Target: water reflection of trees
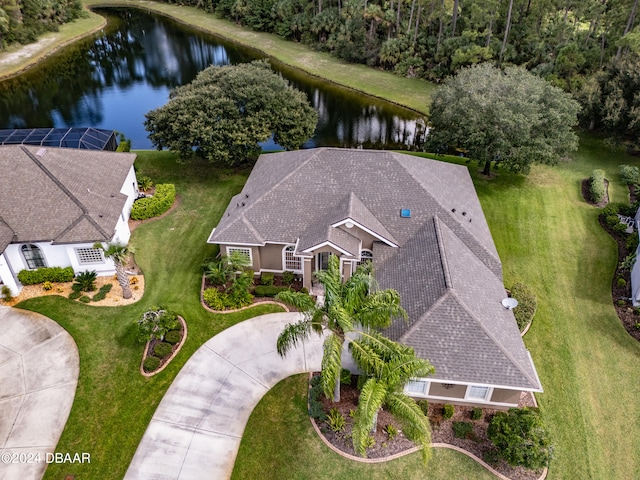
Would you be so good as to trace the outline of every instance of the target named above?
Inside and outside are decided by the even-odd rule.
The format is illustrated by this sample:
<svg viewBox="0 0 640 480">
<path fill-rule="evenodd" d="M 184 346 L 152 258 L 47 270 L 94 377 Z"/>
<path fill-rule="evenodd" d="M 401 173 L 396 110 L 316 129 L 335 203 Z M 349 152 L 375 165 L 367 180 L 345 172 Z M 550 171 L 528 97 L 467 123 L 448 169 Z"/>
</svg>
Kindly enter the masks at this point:
<svg viewBox="0 0 640 480">
<path fill-rule="evenodd" d="M 36 69 L 0 83 L 0 128 L 78 126 L 99 126 L 103 120 L 105 102 L 118 102 L 113 90 L 125 91 L 135 85 L 146 84 L 152 90 L 167 89 L 189 82 L 203 69 L 212 64 L 232 64 L 249 61 L 257 57 L 251 52 L 220 43 L 211 37 L 184 27 L 171 20 L 133 9 L 108 9 L 100 12 L 109 16 L 109 24 L 102 33 L 68 48 L 62 53 L 44 62 Z M 423 121 L 414 119 L 405 111 L 337 87 L 325 84 L 287 70 L 282 73 L 295 86 L 306 92 L 319 114 L 319 123 L 314 137 L 308 146 L 325 145 L 371 148 L 400 148 L 414 145 L 422 140 Z M 131 105 L 121 105 L 123 115 L 141 114 L 130 110 Z"/>
</svg>

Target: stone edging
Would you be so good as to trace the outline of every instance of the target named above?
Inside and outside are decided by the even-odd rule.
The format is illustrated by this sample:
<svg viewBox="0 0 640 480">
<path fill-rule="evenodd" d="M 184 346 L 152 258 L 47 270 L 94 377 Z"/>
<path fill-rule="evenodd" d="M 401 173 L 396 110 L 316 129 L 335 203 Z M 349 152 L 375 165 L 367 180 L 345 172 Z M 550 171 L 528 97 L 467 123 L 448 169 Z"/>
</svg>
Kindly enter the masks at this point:
<svg viewBox="0 0 640 480">
<path fill-rule="evenodd" d="M 178 346 L 162 366 L 158 369 L 152 372 L 145 372 L 143 367 L 144 361 L 147 355 L 150 344 L 150 340 L 146 343 L 141 362 L 140 367 L 140 372 L 143 376 L 147 377 L 151 377 L 165 369 L 171 361 L 178 353 L 181 349 L 187 337 L 187 325 L 182 316 L 177 316 L 182 325 L 183 329 L 183 335 L 181 340 L 178 345 Z"/>
<path fill-rule="evenodd" d="M 226 314 L 238 312 L 252 308 L 260 305 L 267 304 L 271 304 L 278 305 L 285 309 L 286 312 L 290 312 L 289 308 L 283 303 L 271 300 L 267 300 L 254 303 L 250 305 L 237 309 L 218 311 L 219 310 L 214 310 L 207 305 L 204 301 L 203 295 L 205 283 L 205 275 L 203 274 L 201 283 L 200 298 L 200 302 L 203 308 L 210 312 L 218 314 Z"/>
<path fill-rule="evenodd" d="M 404 451 L 389 456 L 378 458 L 366 458 L 354 456 L 339 449 L 329 442 L 322 433 L 316 423 L 314 418 L 309 416 L 310 421 L 316 433 L 324 443 L 328 447 L 333 451 L 341 456 L 354 461 L 371 464 L 387 462 L 419 451 L 421 447 L 414 447 Z M 444 443 L 431 443 L 432 448 L 447 448 L 462 453 L 478 463 L 501 480 L 511 480 L 510 478 L 503 475 L 485 462 L 473 454 L 457 446 Z M 545 467 L 541 475 L 537 480 L 544 480 L 549 470 Z"/>
</svg>

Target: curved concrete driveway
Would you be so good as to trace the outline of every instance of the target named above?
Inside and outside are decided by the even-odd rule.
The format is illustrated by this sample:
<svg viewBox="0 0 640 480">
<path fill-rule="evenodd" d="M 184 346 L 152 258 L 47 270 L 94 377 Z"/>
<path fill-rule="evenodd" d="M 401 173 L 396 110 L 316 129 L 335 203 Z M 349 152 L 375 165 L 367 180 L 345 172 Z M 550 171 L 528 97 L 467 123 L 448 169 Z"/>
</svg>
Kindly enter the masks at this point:
<svg viewBox="0 0 640 480">
<path fill-rule="evenodd" d="M 125 476 L 125 480 L 188 480 L 221 480 L 230 478 L 244 429 L 252 411 L 263 396 L 282 379 L 295 374 L 320 369 L 322 354 L 322 339 L 313 333 L 311 339 L 292 351 L 283 359 L 276 352 L 276 339 L 286 324 L 298 321 L 301 317 L 299 313 L 278 313 L 258 317 L 242 322 L 218 334 L 198 349 L 178 374 L 159 405 L 147 429 Z"/>
<path fill-rule="evenodd" d="M 46 469 L 46 453 L 54 452 L 72 406 L 79 374 L 79 357 L 75 341 L 64 329 L 51 319 L 35 313 L 13 308 L 0 307 L 0 391 L 0 480 L 19 480 L 41 479 Z M 39 454 L 41 462 L 35 462 Z"/>
</svg>

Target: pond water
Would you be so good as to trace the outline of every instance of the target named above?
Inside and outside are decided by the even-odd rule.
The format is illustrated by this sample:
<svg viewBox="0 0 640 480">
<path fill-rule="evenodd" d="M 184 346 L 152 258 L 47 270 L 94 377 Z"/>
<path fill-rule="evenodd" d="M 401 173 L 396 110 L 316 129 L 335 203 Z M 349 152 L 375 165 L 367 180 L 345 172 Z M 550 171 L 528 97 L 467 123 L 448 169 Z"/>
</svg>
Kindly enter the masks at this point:
<svg viewBox="0 0 640 480">
<path fill-rule="evenodd" d="M 145 113 L 166 103 L 171 89 L 189 82 L 203 69 L 212 64 L 222 65 L 246 62 L 262 57 L 255 52 L 188 28 L 167 18 L 134 9 L 111 8 L 95 10 L 108 18 L 108 24 L 102 32 L 69 47 L 19 76 L 0 82 L 0 128 L 75 127 L 91 127 L 117 130 L 131 140 L 134 149 L 153 149 L 143 125 Z M 312 139 L 305 146 L 335 146 L 377 148 L 412 148 L 422 137 L 422 119 L 414 112 L 331 84 L 282 66 L 273 65 L 295 87 L 304 91 L 319 114 L 318 126 Z M 263 147 L 268 150 L 276 146 L 268 141 Z"/>
</svg>

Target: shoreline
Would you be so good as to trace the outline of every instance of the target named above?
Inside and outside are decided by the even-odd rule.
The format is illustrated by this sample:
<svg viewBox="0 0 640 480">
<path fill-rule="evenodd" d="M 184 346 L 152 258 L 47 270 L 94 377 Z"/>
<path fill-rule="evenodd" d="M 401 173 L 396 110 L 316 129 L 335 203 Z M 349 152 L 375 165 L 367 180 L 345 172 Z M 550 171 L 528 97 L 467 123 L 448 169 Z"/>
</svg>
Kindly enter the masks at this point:
<svg viewBox="0 0 640 480">
<path fill-rule="evenodd" d="M 65 30 L 69 30 L 77 21 L 62 26 L 59 32 L 43 36 L 34 44 L 25 45 L 14 51 L 0 53 L 0 81 L 17 76 L 63 48 L 98 31 L 106 25 L 106 20 L 90 9 L 99 7 L 110 8 L 137 8 L 165 16 L 179 23 L 229 42 L 249 48 L 266 56 L 272 61 L 319 79 L 372 97 L 398 106 L 424 116 L 428 116 L 431 93 L 436 85 L 420 79 L 400 77 L 392 73 L 357 64 L 350 64 L 324 53 L 313 50 L 302 44 L 282 39 L 273 34 L 254 31 L 248 28 L 239 26 L 193 7 L 179 6 L 143 0 L 84 0 L 83 7 L 95 22 L 97 16 L 102 20 L 99 25 L 92 25 L 89 29 L 74 35 L 65 36 Z M 22 51 L 22 59 L 28 58 L 12 68 L 3 68 L 9 55 L 20 56 Z M 78 21 L 91 23 L 85 18 Z M 33 56 L 29 51 L 36 51 Z"/>
</svg>

